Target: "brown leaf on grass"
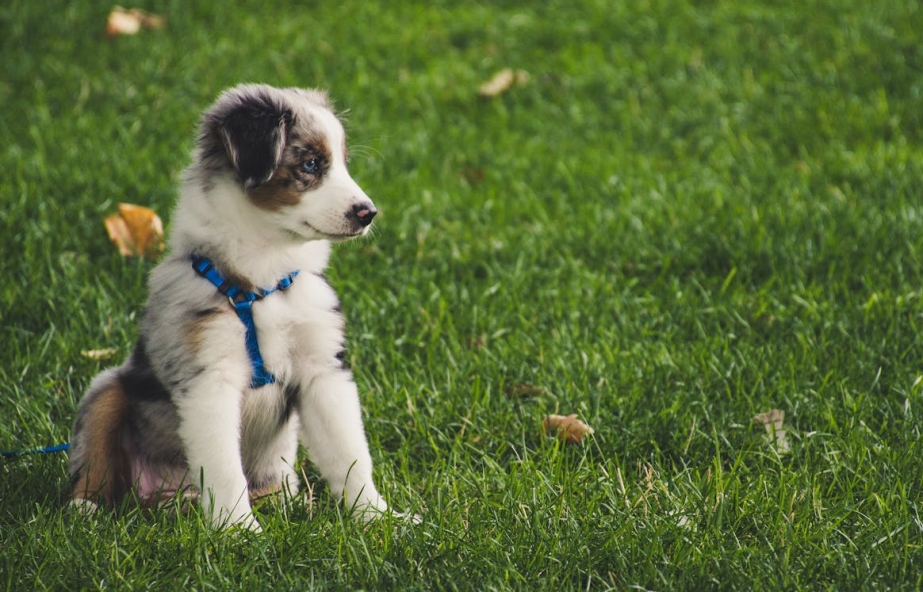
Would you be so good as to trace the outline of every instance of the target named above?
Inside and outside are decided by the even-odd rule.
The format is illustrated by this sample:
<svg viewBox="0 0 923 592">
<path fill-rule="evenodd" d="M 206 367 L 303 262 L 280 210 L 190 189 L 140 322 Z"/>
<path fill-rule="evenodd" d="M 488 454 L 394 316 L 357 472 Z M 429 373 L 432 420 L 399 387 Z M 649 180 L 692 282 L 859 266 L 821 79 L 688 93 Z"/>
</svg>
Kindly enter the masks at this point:
<svg viewBox="0 0 923 592">
<path fill-rule="evenodd" d="M 578 419 L 576 414 L 572 414 L 565 416 L 551 414 L 543 419 L 543 426 L 546 434 L 556 434 L 558 438 L 574 444 L 578 443 L 586 436 L 594 433 L 594 429 Z"/>
<path fill-rule="evenodd" d="M 487 339 L 486 335 L 482 333 L 473 338 L 469 339 L 467 342 L 469 349 L 478 349 L 483 348 L 486 344 Z"/>
<path fill-rule="evenodd" d="M 461 170 L 461 175 L 469 184 L 477 184 L 484 180 L 485 175 L 485 171 L 483 168 L 471 167 L 466 167 Z"/>
<path fill-rule="evenodd" d="M 522 85 L 526 83 L 530 77 L 527 71 L 521 70 L 515 70 L 508 68 L 504 68 L 496 73 L 491 79 L 481 85 L 478 89 L 479 96 L 488 97 L 495 97 L 507 91 L 517 84 Z"/>
<path fill-rule="evenodd" d="M 153 260 L 163 249 L 163 229 L 162 222 L 154 211 L 145 207 L 131 204 L 121 203 L 118 207 L 119 213 L 108 216 L 103 220 L 110 238 L 123 256 L 143 256 Z"/>
<path fill-rule="evenodd" d="M 84 350 L 80 352 L 83 357 L 93 360 L 102 360 L 110 358 L 116 354 L 118 350 L 114 348 L 106 348 L 102 349 Z"/>
<path fill-rule="evenodd" d="M 786 430 L 784 426 L 785 411 L 774 409 L 770 411 L 756 415 L 751 419 L 755 423 L 761 425 L 766 429 L 768 441 L 770 444 L 774 443 L 777 450 L 780 454 L 790 452 L 790 447 L 786 435 Z"/>
<path fill-rule="evenodd" d="M 133 35 L 139 32 L 141 28 L 156 29 L 163 27 L 165 20 L 163 17 L 152 14 L 140 9 L 126 9 L 120 6 L 115 6 L 110 13 L 107 20 L 106 29 L 106 33 L 110 38 L 122 35 Z"/>
</svg>

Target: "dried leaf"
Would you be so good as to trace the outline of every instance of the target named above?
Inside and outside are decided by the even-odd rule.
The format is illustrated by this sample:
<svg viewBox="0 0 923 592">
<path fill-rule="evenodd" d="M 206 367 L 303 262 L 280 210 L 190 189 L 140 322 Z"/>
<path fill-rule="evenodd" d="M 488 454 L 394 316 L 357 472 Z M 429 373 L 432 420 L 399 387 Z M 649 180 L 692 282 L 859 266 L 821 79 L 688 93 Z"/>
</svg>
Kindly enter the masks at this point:
<svg viewBox="0 0 923 592">
<path fill-rule="evenodd" d="M 779 454 L 790 452 L 790 446 L 787 439 L 784 424 L 785 412 L 782 410 L 774 409 L 770 411 L 756 415 L 751 419 L 755 423 L 761 425 L 766 429 L 768 440 L 772 445 L 773 441 Z"/>
<path fill-rule="evenodd" d="M 114 348 L 102 348 L 104 349 L 82 350 L 81 352 L 81 356 L 93 360 L 102 360 L 110 358 L 116 354 L 118 350 Z"/>
<path fill-rule="evenodd" d="M 140 20 L 119 8 L 115 8 L 108 16 L 106 27 L 106 34 L 110 37 L 115 37 L 119 35 L 134 35 L 140 30 L 141 26 Z"/>
<path fill-rule="evenodd" d="M 586 436 L 594 433 L 594 429 L 578 419 L 576 414 L 572 414 L 565 416 L 551 414 L 543 419 L 543 426 L 546 434 L 555 433 L 557 437 L 569 443 L 578 443 Z"/>
<path fill-rule="evenodd" d="M 125 222 L 118 213 L 105 217 L 104 223 L 110 239 L 117 247 L 121 255 L 126 256 L 130 256 L 134 254 L 134 250 L 132 246 L 132 238 Z"/>
<path fill-rule="evenodd" d="M 507 91 L 516 84 L 522 85 L 526 83 L 530 77 L 527 71 L 521 70 L 514 70 L 509 68 L 505 68 L 497 72 L 491 79 L 484 83 L 478 88 L 478 92 L 481 96 L 488 97 L 495 97 Z"/>
<path fill-rule="evenodd" d="M 472 167 L 466 167 L 461 170 L 461 175 L 469 184 L 477 184 L 484 180 L 485 174 L 484 168 Z"/>
<path fill-rule="evenodd" d="M 469 349 L 479 349 L 484 347 L 487 339 L 486 335 L 482 333 L 478 335 L 474 338 L 468 340 L 468 345 Z"/>
<path fill-rule="evenodd" d="M 163 27 L 165 20 L 163 17 L 149 13 L 140 9 L 126 9 L 119 6 L 115 6 L 110 13 L 107 20 L 106 29 L 107 36 L 114 37 L 121 35 L 133 35 L 138 33 L 141 28 L 156 29 Z"/>
<path fill-rule="evenodd" d="M 105 217 L 104 222 L 110 238 L 123 256 L 143 256 L 153 259 L 163 250 L 163 229 L 162 222 L 154 211 L 142 206 L 122 203 L 118 205 L 119 213 Z"/>
</svg>

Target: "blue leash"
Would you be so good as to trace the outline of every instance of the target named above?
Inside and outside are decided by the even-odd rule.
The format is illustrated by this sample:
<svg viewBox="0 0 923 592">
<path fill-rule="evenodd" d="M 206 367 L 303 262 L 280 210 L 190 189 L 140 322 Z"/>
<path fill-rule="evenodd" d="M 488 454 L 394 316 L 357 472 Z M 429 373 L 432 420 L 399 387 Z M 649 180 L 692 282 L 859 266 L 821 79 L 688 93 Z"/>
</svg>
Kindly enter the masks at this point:
<svg viewBox="0 0 923 592">
<path fill-rule="evenodd" d="M 228 297 L 234 308 L 240 320 L 246 328 L 245 343 L 253 371 L 250 388 L 258 388 L 275 382 L 276 378 L 265 366 L 260 352 L 252 310 L 252 303 L 278 291 L 287 289 L 293 282 L 299 271 L 295 271 L 280 280 L 275 287 L 268 289 L 259 289 L 255 292 L 249 292 L 230 282 L 224 278 L 208 258 L 197 256 L 192 256 L 192 266 L 197 273 L 215 286 L 218 291 Z"/>
<path fill-rule="evenodd" d="M 64 443 L 56 445 L 32 449 L 22 450 L 0 451 L 0 457 L 7 458 L 33 454 L 40 454 L 67 451 L 70 447 L 70 443 Z"/>
</svg>

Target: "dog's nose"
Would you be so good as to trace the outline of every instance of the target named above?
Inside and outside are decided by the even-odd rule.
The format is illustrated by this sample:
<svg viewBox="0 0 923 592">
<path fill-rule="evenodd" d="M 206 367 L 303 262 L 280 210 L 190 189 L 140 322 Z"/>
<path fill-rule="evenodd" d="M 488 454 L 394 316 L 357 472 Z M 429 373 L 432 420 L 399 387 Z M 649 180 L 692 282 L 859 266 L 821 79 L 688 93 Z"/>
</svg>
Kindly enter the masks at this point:
<svg viewBox="0 0 923 592">
<path fill-rule="evenodd" d="M 377 213 L 377 209 L 371 203 L 355 204 L 352 209 L 351 216 L 363 227 L 369 226 Z"/>
</svg>

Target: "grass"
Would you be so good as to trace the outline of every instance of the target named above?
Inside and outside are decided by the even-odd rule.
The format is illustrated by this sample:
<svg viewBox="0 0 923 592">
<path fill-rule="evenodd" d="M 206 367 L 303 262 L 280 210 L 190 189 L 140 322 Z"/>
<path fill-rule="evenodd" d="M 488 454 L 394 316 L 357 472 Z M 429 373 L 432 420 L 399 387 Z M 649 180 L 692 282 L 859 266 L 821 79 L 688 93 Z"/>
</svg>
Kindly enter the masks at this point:
<svg viewBox="0 0 923 592">
<path fill-rule="evenodd" d="M 147 589 L 551 589 L 919 589 L 923 584 L 921 409 L 923 405 L 923 44 L 923 11 L 917 1 L 665 0 L 470 3 L 142 2 L 169 19 L 165 29 L 107 41 L 102 34 L 109 3 L 7 0 L 0 13 L 0 449 L 22 448 L 67 441 L 78 399 L 105 362 L 83 358 L 81 350 L 113 347 L 123 356 L 131 349 L 150 264 L 116 255 L 101 223 L 121 200 L 153 206 L 169 223 L 178 172 L 187 164 L 197 114 L 225 87 L 243 81 L 326 87 L 348 112 L 354 174 L 382 211 L 373 240 L 339 247 L 330 274 L 349 318 L 350 358 L 360 385 L 379 483 L 394 505 L 426 517 L 419 527 L 384 520 L 368 527 L 349 521 L 306 462 L 303 471 L 315 497 L 261 506 L 262 536 L 210 532 L 199 515 L 124 509 L 81 520 L 63 509 L 67 461 L 62 453 L 0 461 L 0 584 L 10 590 Z M 565 445 L 540 433 L 542 416 L 576 412 L 597 430 L 583 445 Z M 749 418 L 774 408 L 785 410 L 791 453 L 779 455 Z M 525 69 L 531 80 L 492 100 L 478 98 L 476 87 L 503 66 Z"/>
</svg>

